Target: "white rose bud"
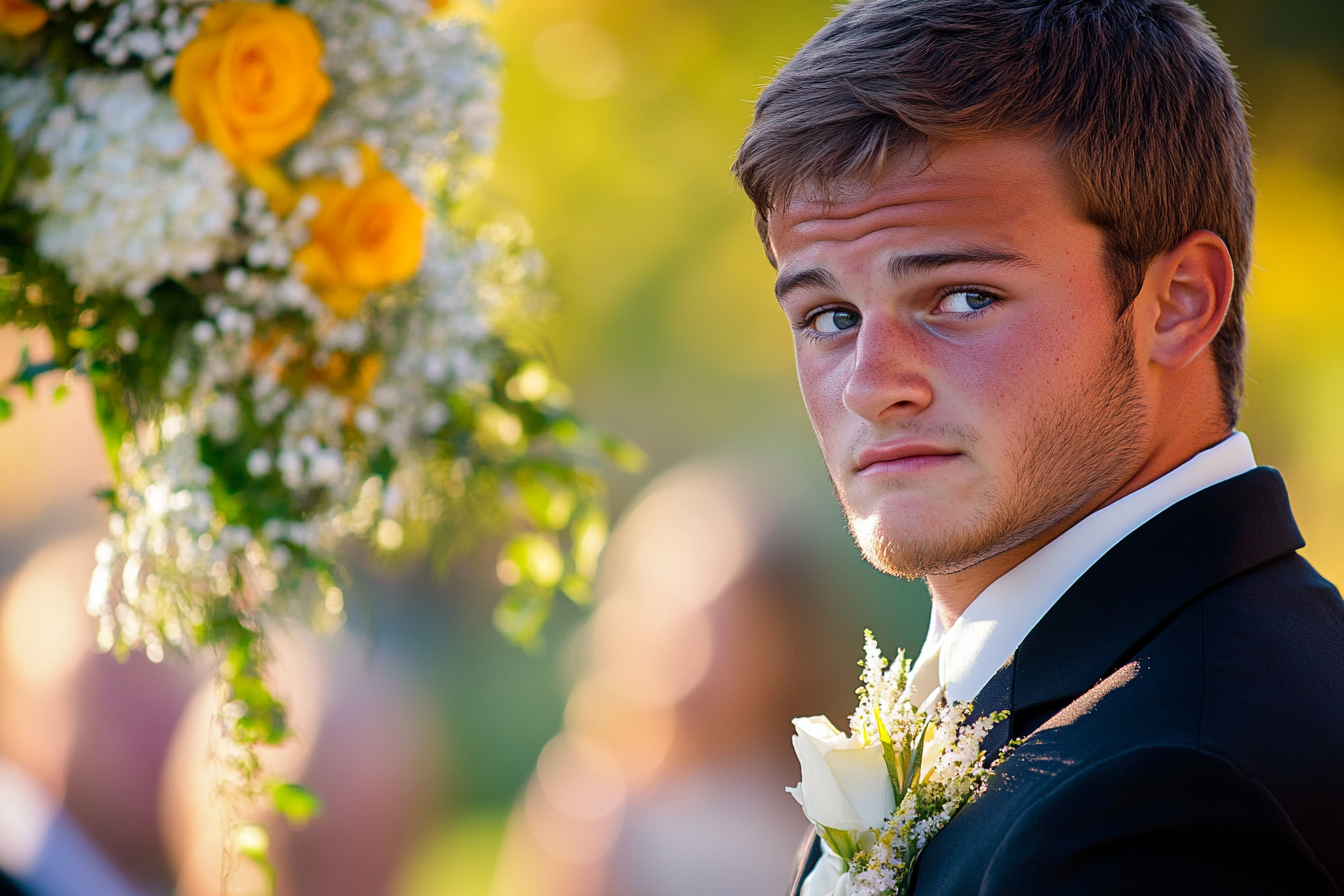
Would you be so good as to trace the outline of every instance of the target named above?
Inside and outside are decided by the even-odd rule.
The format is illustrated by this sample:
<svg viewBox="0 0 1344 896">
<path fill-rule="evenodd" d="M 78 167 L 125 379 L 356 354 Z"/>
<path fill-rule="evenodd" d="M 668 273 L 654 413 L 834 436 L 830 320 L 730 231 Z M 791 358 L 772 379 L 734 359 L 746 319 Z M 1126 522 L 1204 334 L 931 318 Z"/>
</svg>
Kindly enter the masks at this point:
<svg viewBox="0 0 1344 896">
<path fill-rule="evenodd" d="M 802 806 L 805 814 L 814 824 L 859 835 L 869 830 L 878 830 L 895 808 L 894 793 L 880 743 L 875 742 L 865 745 L 862 740 L 842 733 L 824 716 L 793 719 L 796 731 L 793 743 L 801 765 L 802 779 L 799 786 L 787 789 Z"/>
</svg>

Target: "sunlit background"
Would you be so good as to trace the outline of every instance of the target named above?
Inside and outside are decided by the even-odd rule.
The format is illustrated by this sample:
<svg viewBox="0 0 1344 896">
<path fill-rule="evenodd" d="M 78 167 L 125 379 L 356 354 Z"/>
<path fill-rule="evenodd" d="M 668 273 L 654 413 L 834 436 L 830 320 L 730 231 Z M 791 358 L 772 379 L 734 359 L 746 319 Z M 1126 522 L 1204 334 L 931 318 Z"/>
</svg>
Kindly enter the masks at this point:
<svg viewBox="0 0 1344 896">
<path fill-rule="evenodd" d="M 797 779 L 788 742 L 790 715 L 845 711 L 864 625 L 888 645 L 918 648 L 928 615 L 923 588 L 886 579 L 865 567 L 843 531 L 796 393 L 787 328 L 771 297 L 772 276 L 728 167 L 760 85 L 830 12 L 830 0 L 502 0 L 492 24 L 508 58 L 495 200 L 525 218 L 550 265 L 556 313 L 537 330 L 588 419 L 632 437 L 653 459 L 646 475 L 612 479 L 613 512 L 625 513 L 605 559 L 594 612 L 561 606 L 542 655 L 521 654 L 492 631 L 493 556 L 463 563 L 446 582 L 417 564 L 389 572 L 352 557 L 359 571 L 350 629 L 337 644 L 294 638 L 281 646 L 278 674 L 302 735 L 279 764 L 325 794 L 329 811 L 303 831 L 275 833 L 282 894 L 545 896 L 549 894 L 779 893 L 803 822 L 782 788 Z M 204 797 L 200 675 L 183 663 L 121 665 L 89 654 L 93 628 L 79 607 L 103 518 L 90 493 L 107 480 L 84 394 L 54 408 L 47 393 L 0 428 L 0 752 L 41 786 L 28 809 L 42 816 L 63 800 L 70 820 L 140 893 L 209 893 L 218 888 L 217 822 Z M 1337 0 L 1212 0 L 1204 5 L 1243 77 L 1253 116 L 1261 197 L 1249 310 L 1251 348 L 1244 424 L 1261 461 L 1284 470 L 1310 558 L 1327 576 L 1344 581 L 1344 297 L 1334 277 L 1344 260 L 1344 5 Z M 0 357 L 13 358 L 18 341 L 0 335 Z"/>
</svg>

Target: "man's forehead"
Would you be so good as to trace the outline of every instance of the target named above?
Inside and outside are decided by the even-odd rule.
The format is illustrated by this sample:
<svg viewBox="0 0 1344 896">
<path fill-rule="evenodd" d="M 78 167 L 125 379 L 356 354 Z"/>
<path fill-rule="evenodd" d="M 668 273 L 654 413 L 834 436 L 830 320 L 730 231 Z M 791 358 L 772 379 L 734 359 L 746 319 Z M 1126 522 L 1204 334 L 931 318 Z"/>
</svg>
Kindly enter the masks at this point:
<svg viewBox="0 0 1344 896">
<path fill-rule="evenodd" d="M 966 228 L 980 230 L 1033 217 L 1044 205 L 1069 206 L 1059 167 L 1044 145 L 1034 141 L 996 139 L 951 145 L 930 156 L 907 156 L 888 166 L 876 179 L 852 178 L 803 188 L 770 217 L 768 232 L 772 251 L 776 258 L 818 241 L 854 241 L 874 232 L 894 228 Z"/>
</svg>

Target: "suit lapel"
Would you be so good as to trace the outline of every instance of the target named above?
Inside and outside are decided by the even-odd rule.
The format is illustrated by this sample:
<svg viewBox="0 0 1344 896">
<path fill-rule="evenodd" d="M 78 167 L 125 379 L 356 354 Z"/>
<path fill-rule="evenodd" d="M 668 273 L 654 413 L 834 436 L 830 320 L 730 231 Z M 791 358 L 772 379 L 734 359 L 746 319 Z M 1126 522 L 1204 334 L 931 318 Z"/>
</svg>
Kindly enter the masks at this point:
<svg viewBox="0 0 1344 896">
<path fill-rule="evenodd" d="M 1009 720 L 995 725 L 988 733 L 982 743 L 987 765 L 993 763 L 1010 739 L 1012 726 L 1012 712 L 1014 704 L 1014 657 L 1010 657 L 977 695 L 972 704 L 972 708 L 967 718 L 969 724 L 993 713 L 1006 710 L 1010 712 Z"/>
<path fill-rule="evenodd" d="M 992 758 L 1010 736 L 1026 737 L 1063 706 L 1085 693 L 1129 659 L 1170 619 L 1199 595 L 1237 575 L 1305 546 L 1291 514 L 1285 486 L 1276 470 L 1261 467 L 1201 491 L 1173 505 L 1122 540 L 1086 572 L 1047 613 L 975 700 L 975 715 L 1005 707 L 1011 710 L 1010 723 L 994 728 L 986 742 L 986 754 Z"/>
</svg>

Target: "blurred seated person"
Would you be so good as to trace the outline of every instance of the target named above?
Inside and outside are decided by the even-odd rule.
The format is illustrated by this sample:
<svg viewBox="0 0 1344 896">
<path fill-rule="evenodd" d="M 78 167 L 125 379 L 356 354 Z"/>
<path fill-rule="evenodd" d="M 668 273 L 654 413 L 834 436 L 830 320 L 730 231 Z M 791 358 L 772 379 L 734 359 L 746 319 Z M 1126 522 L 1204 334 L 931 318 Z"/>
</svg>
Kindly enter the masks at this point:
<svg viewBox="0 0 1344 896">
<path fill-rule="evenodd" d="M 426 829 L 437 788 L 439 745 L 425 703 L 387 654 L 370 647 L 350 631 L 325 640 L 303 632 L 289 632 L 276 639 L 271 674 L 273 691 L 286 702 L 294 736 L 279 747 L 266 750 L 260 755 L 268 776 L 302 783 L 318 793 L 323 809 L 302 828 L 295 828 L 262 807 L 238 807 L 240 821 L 263 821 L 270 835 L 269 858 L 276 870 L 274 896 L 386 896 L 391 893 L 407 854 Z M 220 807 L 216 800 L 214 770 L 209 762 L 210 718 L 214 708 L 213 682 L 207 682 L 195 694 L 174 739 L 165 771 L 163 814 L 169 852 L 177 874 L 176 896 L 218 896 L 224 855 Z M 228 870 L 228 892 L 265 892 L 266 883 L 259 869 L 248 860 L 236 860 Z"/>
<path fill-rule="evenodd" d="M 136 653 L 125 663 L 93 653 L 95 623 L 82 608 L 94 562 L 94 548 L 102 533 L 101 527 L 67 537 L 36 550 L 0 592 L 0 867 L 10 880 L 9 889 L 0 881 L 0 894 L 16 892 L 34 896 L 136 896 L 167 891 L 171 883 L 158 824 L 159 774 L 171 735 L 196 677 L 184 662 L 170 660 L 157 665 Z"/>
<path fill-rule="evenodd" d="M 795 661 L 834 649 L 818 612 L 814 551 L 787 524 L 795 516 L 775 477 L 770 487 L 731 465 L 702 463 L 676 467 L 653 482 L 618 524 L 602 561 L 597 586 L 597 608 L 579 636 L 580 673 L 566 709 L 564 730 L 543 749 L 535 772 L 508 823 L 492 896 L 757 896 L 775 896 L 786 887 L 790 863 L 805 823 L 784 788 L 798 778 L 791 742 L 791 717 L 818 711 L 851 690 L 842 660 Z M 816 680 L 815 668 L 838 670 L 839 680 Z"/>
<path fill-rule="evenodd" d="M 101 526 L 40 548 L 0 590 L 0 896 L 154 896 L 171 892 L 220 896 L 222 845 L 208 740 L 214 681 L 172 653 L 159 665 L 134 652 L 125 663 L 93 652 L 96 624 L 83 609 Z M 305 782 L 321 794 L 326 810 L 299 832 L 271 818 L 272 859 L 279 872 L 276 896 L 378 896 L 390 892 L 407 850 L 421 832 L 436 785 L 435 742 L 422 704 L 401 675 L 348 637 L 344 646 L 296 636 L 279 644 L 276 688 L 288 698 L 298 736 L 268 760 L 275 774 Z M 239 863 L 229 892 L 260 892 L 250 864 Z"/>
</svg>

